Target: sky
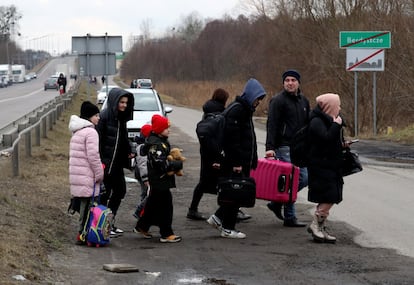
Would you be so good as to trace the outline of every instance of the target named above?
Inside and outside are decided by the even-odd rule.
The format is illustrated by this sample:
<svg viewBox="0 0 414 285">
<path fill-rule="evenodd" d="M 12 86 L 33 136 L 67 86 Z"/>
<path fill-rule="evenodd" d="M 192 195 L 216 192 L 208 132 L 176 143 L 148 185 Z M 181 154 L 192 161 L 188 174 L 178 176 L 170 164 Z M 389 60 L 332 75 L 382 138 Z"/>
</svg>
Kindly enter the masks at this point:
<svg viewBox="0 0 414 285">
<path fill-rule="evenodd" d="M 144 22 L 149 23 L 151 37 L 163 36 L 181 23 L 185 17 L 195 12 L 203 19 L 219 19 L 226 15 L 236 17 L 241 14 L 240 0 L 118 0 L 114 1 L 104 0 L 73 0 L 63 1 L 41 0 L 2 0 L 1 6 L 15 5 L 23 17 L 19 20 L 19 26 L 15 28 L 14 40 L 24 49 L 46 50 L 55 55 L 71 50 L 71 36 L 84 36 L 88 33 L 94 36 L 103 36 L 106 32 L 110 36 L 122 36 L 123 49 L 127 50 L 131 45 L 131 38 L 142 34 L 141 26 Z"/>
</svg>

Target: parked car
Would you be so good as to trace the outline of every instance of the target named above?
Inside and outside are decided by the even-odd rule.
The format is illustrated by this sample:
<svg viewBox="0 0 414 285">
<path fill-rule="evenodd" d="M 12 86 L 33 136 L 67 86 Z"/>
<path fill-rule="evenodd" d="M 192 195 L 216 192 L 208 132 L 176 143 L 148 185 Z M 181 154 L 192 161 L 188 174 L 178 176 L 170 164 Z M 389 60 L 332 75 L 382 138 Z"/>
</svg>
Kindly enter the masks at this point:
<svg viewBox="0 0 414 285">
<path fill-rule="evenodd" d="M 161 98 L 155 89 L 141 89 L 129 88 L 125 90 L 133 94 L 134 98 L 133 119 L 127 122 L 128 138 L 133 141 L 136 136 L 140 136 L 140 130 L 143 125 L 151 123 L 151 119 L 154 114 L 158 114 L 164 116 L 173 111 L 171 107 L 163 105 Z M 106 99 L 102 106 L 102 110 L 106 108 L 107 101 Z"/>
<path fill-rule="evenodd" d="M 150 79 L 138 79 L 136 80 L 137 84 L 137 88 L 153 88 L 152 80 Z"/>
<path fill-rule="evenodd" d="M 45 91 L 49 89 L 53 89 L 58 90 L 59 87 L 57 83 L 57 78 L 55 77 L 49 77 L 44 83 L 44 89 Z"/>
<path fill-rule="evenodd" d="M 108 92 L 106 86 L 102 86 L 102 87 L 99 91 L 97 95 L 97 104 L 103 104 L 106 98 L 108 93 L 109 93 L 112 88 L 115 88 L 119 86 L 113 85 L 108 85 Z"/>
</svg>

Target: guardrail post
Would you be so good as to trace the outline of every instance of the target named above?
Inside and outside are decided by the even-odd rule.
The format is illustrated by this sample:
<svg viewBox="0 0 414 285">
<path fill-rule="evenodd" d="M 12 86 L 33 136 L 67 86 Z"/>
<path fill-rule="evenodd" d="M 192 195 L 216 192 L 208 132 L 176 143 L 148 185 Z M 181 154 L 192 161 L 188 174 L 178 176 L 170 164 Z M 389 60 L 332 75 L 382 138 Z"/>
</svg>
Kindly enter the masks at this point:
<svg viewBox="0 0 414 285">
<path fill-rule="evenodd" d="M 19 143 L 16 143 L 13 149 L 12 158 L 12 164 L 13 172 L 13 176 L 18 176 L 19 174 Z"/>
<path fill-rule="evenodd" d="M 47 116 L 49 124 L 49 130 L 53 130 L 53 111 L 51 114 L 50 112 L 48 116 Z"/>
<path fill-rule="evenodd" d="M 6 147 L 11 147 L 13 143 L 13 138 L 12 134 L 3 134 L 3 145 Z"/>
<path fill-rule="evenodd" d="M 26 157 L 30 157 L 31 155 L 31 146 L 32 148 L 31 139 L 31 131 L 29 131 L 25 133 L 25 151 Z"/>
<path fill-rule="evenodd" d="M 42 136 L 43 138 L 47 138 L 47 123 L 46 118 L 42 118 L 41 122 L 42 128 Z"/>
</svg>

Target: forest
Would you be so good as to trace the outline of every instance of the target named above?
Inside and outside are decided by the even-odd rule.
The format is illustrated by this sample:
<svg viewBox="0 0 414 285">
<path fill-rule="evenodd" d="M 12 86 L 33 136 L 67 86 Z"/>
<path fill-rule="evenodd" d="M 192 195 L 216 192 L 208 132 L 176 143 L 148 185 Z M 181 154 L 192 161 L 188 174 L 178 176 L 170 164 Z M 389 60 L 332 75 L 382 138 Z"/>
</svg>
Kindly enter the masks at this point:
<svg viewBox="0 0 414 285">
<path fill-rule="evenodd" d="M 162 38 L 152 38 L 147 26 L 142 25 L 142 34 L 126 55 L 121 68 L 121 77 L 127 82 L 134 78 L 152 78 L 158 91 L 176 97 L 180 97 L 182 102 L 198 107 L 211 96 L 213 90 L 218 87 L 227 88 L 233 96 L 239 95 L 247 78 L 255 77 L 262 83 L 269 95 L 257 111 L 258 115 L 266 115 L 267 101 L 282 88 L 281 74 L 289 67 L 298 70 L 301 75 L 301 89 L 312 105 L 316 96 L 329 92 L 338 93 L 341 97 L 343 114 L 346 119 L 349 133 L 354 135 L 355 125 L 355 101 L 357 106 L 357 133 L 372 133 L 375 125 L 375 133 L 384 133 L 390 126 L 395 129 L 404 128 L 414 123 L 414 99 L 411 93 L 414 89 L 414 34 L 414 1 L 408 0 L 247 0 L 241 2 L 249 14 L 244 13 L 236 17 L 224 16 L 220 19 L 203 20 L 195 13 L 188 15 L 179 26 Z M 341 31 L 388 31 L 391 35 L 391 48 L 385 50 L 384 59 L 384 71 L 346 71 L 346 49 L 339 47 L 339 35 Z M 355 88 L 355 76 L 357 76 L 357 84 Z M 358 95 L 355 100 L 355 90 Z"/>
</svg>

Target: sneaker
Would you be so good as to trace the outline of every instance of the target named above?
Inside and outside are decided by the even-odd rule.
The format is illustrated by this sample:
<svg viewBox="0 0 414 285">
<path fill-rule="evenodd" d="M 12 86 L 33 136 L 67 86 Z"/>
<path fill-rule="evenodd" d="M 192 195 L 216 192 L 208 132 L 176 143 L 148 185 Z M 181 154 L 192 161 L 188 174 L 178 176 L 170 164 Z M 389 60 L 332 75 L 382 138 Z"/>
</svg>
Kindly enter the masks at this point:
<svg viewBox="0 0 414 285">
<path fill-rule="evenodd" d="M 196 210 L 191 210 L 189 209 L 186 217 L 189 219 L 194 220 L 206 220 L 206 216 L 205 218 L 202 213 L 201 213 Z"/>
<path fill-rule="evenodd" d="M 246 238 L 246 234 L 243 233 L 239 231 L 234 230 L 222 229 L 221 232 L 221 237 L 229 238 L 242 239 Z"/>
<path fill-rule="evenodd" d="M 251 219 L 251 215 L 245 213 L 239 209 L 237 216 L 237 220 L 238 222 L 243 221 L 250 219 Z"/>
<path fill-rule="evenodd" d="M 162 237 L 160 238 L 160 242 L 165 243 L 174 243 L 179 242 L 183 239 L 179 236 L 175 235 L 171 235 L 169 236 L 164 238 Z"/>
<path fill-rule="evenodd" d="M 112 229 L 113 232 L 116 232 L 114 233 L 120 235 L 124 233 L 124 231 L 118 228 L 113 226 Z"/>
<path fill-rule="evenodd" d="M 142 235 L 145 239 L 151 239 L 152 237 L 152 236 L 149 232 L 145 231 L 142 230 L 138 228 L 134 228 L 133 231 L 134 233 L 138 233 Z"/>
<path fill-rule="evenodd" d="M 214 214 L 212 215 L 207 219 L 207 223 L 208 223 L 214 227 L 220 230 L 221 230 L 222 226 L 222 222 L 221 222 L 220 218 L 219 218 L 215 215 Z"/>
<path fill-rule="evenodd" d="M 86 241 L 84 237 L 83 238 L 79 232 L 76 238 L 76 243 L 74 244 L 79 245 L 86 245 Z"/>
</svg>

